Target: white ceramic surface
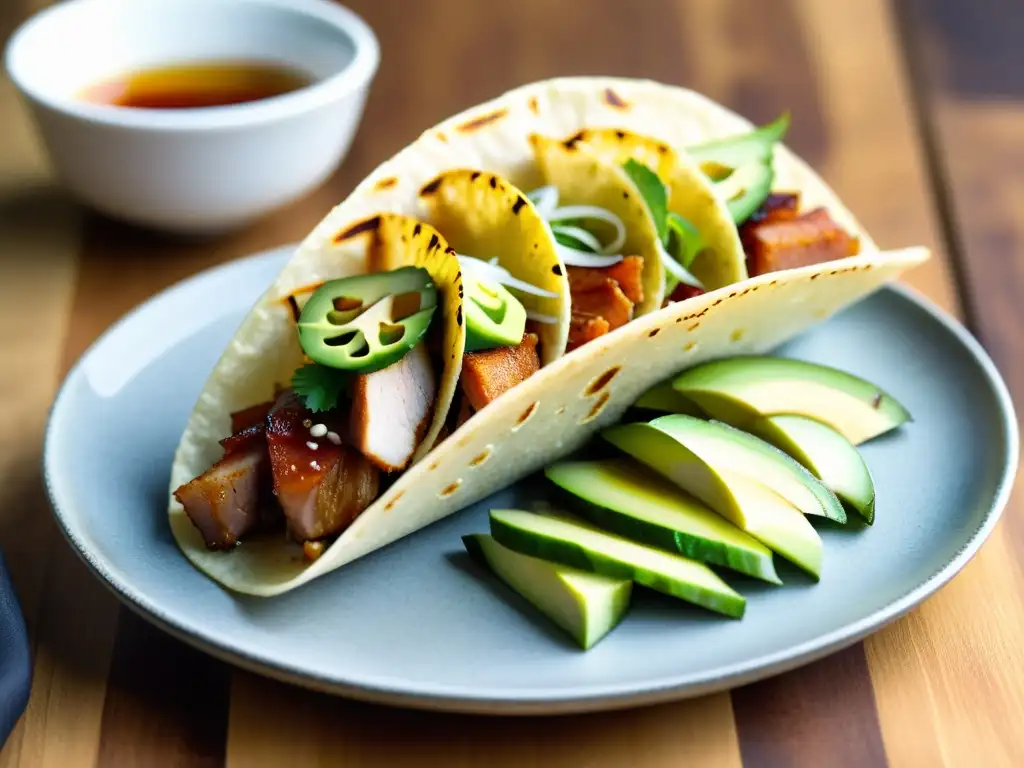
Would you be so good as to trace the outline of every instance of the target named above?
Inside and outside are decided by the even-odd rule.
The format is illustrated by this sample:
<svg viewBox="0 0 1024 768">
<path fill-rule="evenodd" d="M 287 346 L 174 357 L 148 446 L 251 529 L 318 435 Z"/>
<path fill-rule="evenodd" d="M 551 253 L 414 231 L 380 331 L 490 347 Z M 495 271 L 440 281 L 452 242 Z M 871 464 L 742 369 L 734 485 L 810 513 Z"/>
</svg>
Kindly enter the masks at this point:
<svg viewBox="0 0 1024 768">
<path fill-rule="evenodd" d="M 542 476 L 529 477 L 464 510 L 282 597 L 260 598 L 231 594 L 192 567 L 173 542 L 166 515 L 169 468 L 177 442 L 203 382 L 245 313 L 281 268 L 291 247 L 256 258 L 239 260 L 192 278 L 149 300 L 102 336 L 71 370 L 54 404 L 45 444 L 45 479 L 62 531 L 93 572 L 133 610 L 185 641 L 240 666 L 318 690 L 408 706 L 490 713 L 563 713 L 631 706 L 721 690 L 785 671 L 848 645 L 916 606 L 955 575 L 977 551 L 999 519 L 1019 461 L 1015 412 L 1001 378 L 977 342 L 932 306 L 902 290 L 884 289 L 780 348 L 778 354 L 840 367 L 877 383 L 907 405 L 915 421 L 861 447 L 878 489 L 874 526 L 816 524 L 826 549 L 822 579 L 816 584 L 776 557 L 784 586 L 778 587 L 721 570 L 720 575 L 749 600 L 743 621 L 730 620 L 636 586 L 628 617 L 594 648 L 583 653 L 536 610 L 467 558 L 460 536 L 488 530 L 487 511 L 545 500 L 551 486 Z"/>
<path fill-rule="evenodd" d="M 31 18 L 11 37 L 6 54 L 7 71 L 29 104 L 54 167 L 68 188 L 86 203 L 110 216 L 157 228 L 186 232 L 213 232 L 237 227 L 298 197 L 326 179 L 346 154 L 363 113 L 365 100 L 379 63 L 379 46 L 371 29 L 354 13 L 326 0 L 67 0 Z M 208 59 L 257 59 L 290 65 L 313 76 L 313 85 L 281 96 L 245 104 L 190 110 L 136 109 L 89 103 L 78 97 L 82 89 L 104 79 L 147 66 Z"/>
</svg>

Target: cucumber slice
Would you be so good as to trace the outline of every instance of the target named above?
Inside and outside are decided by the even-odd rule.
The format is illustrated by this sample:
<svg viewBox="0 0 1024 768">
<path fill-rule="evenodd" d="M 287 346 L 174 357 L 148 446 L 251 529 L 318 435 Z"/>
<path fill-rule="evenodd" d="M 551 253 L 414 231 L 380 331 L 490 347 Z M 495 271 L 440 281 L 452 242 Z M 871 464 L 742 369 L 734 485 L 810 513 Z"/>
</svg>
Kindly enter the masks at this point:
<svg viewBox="0 0 1024 768">
<path fill-rule="evenodd" d="M 488 567 L 509 587 L 520 594 L 559 627 L 565 631 L 584 649 L 589 649 L 610 632 L 624 617 L 629 605 L 632 589 L 632 580 L 616 579 L 582 571 L 518 553 L 502 545 L 487 534 L 473 534 L 461 537 L 466 549 L 475 560 Z"/>
<path fill-rule="evenodd" d="M 733 618 L 741 618 L 745 609 L 745 599 L 705 565 L 683 557 L 642 545 L 603 531 L 586 523 L 561 516 L 545 515 L 519 510 L 492 510 L 490 514 L 491 534 L 501 544 L 520 553 L 619 579 L 628 579 L 666 594 Z"/>
</svg>

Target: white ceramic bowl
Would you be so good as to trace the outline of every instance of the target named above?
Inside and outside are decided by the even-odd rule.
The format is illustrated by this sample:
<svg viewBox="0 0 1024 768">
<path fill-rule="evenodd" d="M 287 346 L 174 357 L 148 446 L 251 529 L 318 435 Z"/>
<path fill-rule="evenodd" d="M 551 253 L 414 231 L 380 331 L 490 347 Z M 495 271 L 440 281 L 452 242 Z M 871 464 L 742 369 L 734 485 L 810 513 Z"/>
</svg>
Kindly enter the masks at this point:
<svg viewBox="0 0 1024 768">
<path fill-rule="evenodd" d="M 110 216 L 161 229 L 192 233 L 215 232 L 237 227 L 296 198 L 325 180 L 347 153 L 364 108 L 365 100 L 379 63 L 379 45 L 371 29 L 355 13 L 325 0 L 66 0 L 31 18 L 13 35 L 5 51 L 8 74 L 29 103 L 56 172 L 71 191 L 84 202 Z M 177 110 L 138 109 L 91 103 L 78 96 L 85 87 L 139 68 L 210 59 L 256 59 L 289 65 L 312 76 L 312 85 L 277 97 L 232 106 Z"/>
</svg>

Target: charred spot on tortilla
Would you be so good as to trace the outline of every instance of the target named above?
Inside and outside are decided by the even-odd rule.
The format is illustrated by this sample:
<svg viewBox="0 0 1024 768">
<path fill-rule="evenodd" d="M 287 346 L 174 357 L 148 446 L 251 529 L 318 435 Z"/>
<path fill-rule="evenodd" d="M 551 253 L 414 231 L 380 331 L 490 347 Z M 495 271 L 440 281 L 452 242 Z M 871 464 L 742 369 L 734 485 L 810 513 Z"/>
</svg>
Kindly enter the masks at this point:
<svg viewBox="0 0 1024 768">
<path fill-rule="evenodd" d="M 378 180 L 375 186 L 375 190 L 380 191 L 388 189 L 394 186 L 398 183 L 398 178 L 393 176 Z"/>
<path fill-rule="evenodd" d="M 809 276 L 811 281 L 812 281 L 816 279 L 820 276 L 820 273 Z"/>
<path fill-rule="evenodd" d="M 537 401 L 534 401 L 523 411 L 517 419 L 513 429 L 517 429 L 523 425 L 528 420 L 532 417 L 539 404 Z"/>
<path fill-rule="evenodd" d="M 413 237 L 418 237 L 420 234 L 422 230 L 422 225 L 418 223 L 417 223 L 414 228 L 413 233 Z"/>
<path fill-rule="evenodd" d="M 691 332 L 698 328 L 700 324 L 699 321 L 698 321 L 687 328 L 688 332 Z"/>
<path fill-rule="evenodd" d="M 520 210 L 526 203 L 525 199 L 521 194 L 511 208 L 514 215 L 518 215 Z"/>
<path fill-rule="evenodd" d="M 470 176 L 470 182 L 474 181 L 481 176 L 481 172 L 477 171 L 474 171 Z"/>
<path fill-rule="evenodd" d="M 574 150 L 577 144 L 585 138 L 585 131 L 581 130 L 572 136 L 562 142 L 564 147 L 569 150 Z"/>
<path fill-rule="evenodd" d="M 445 498 L 452 495 L 457 491 L 461 484 L 461 479 L 457 479 L 457 480 L 445 487 L 439 494 L 440 498 Z"/>
<path fill-rule="evenodd" d="M 477 467 L 479 466 L 489 459 L 492 453 L 492 448 L 489 444 L 483 451 L 473 458 L 470 462 L 470 467 Z"/>
<path fill-rule="evenodd" d="M 615 136 L 620 140 L 625 138 L 625 132 L 621 130 L 616 130 L 615 132 Z"/>
<path fill-rule="evenodd" d="M 428 245 L 428 250 L 436 250 L 438 247 L 440 242 L 437 233 L 431 235 L 431 238 Z"/>
<path fill-rule="evenodd" d="M 659 333 L 661 329 L 659 328 L 655 328 L 648 333 L 648 337 L 651 338 L 655 337 Z"/>
<path fill-rule="evenodd" d="M 358 236 L 367 232 L 377 232 L 381 224 L 381 215 L 376 215 L 357 223 L 337 234 L 334 239 L 334 243 L 340 243 L 344 241 Z"/>
<path fill-rule="evenodd" d="M 442 142 L 445 143 L 449 142 L 448 141 L 447 136 L 442 132 L 438 131 L 436 134 L 437 139 Z"/>
<path fill-rule="evenodd" d="M 560 265 L 557 264 L 552 267 L 552 271 L 554 275 L 561 276 L 564 274 Z"/>
<path fill-rule="evenodd" d="M 463 317 L 462 308 L 461 304 L 457 309 L 456 318 L 456 322 L 458 326 L 461 326 L 463 322 Z M 460 291 L 460 297 L 461 295 L 461 289 Z"/>
<path fill-rule="evenodd" d="M 713 302 L 712 306 L 716 306 L 720 304 L 725 300 L 720 298 Z"/>
<path fill-rule="evenodd" d="M 539 110 L 538 101 L 536 96 L 531 96 L 528 101 L 528 108 L 535 114 L 539 114 Z"/>
<path fill-rule="evenodd" d="M 490 178 L 489 182 L 490 186 L 492 189 L 496 189 L 498 184 L 498 182 L 497 177 L 492 175 Z"/>
<path fill-rule="evenodd" d="M 472 119 L 457 127 L 457 130 L 464 132 L 472 132 L 501 119 L 508 114 L 508 108 L 501 108 L 492 112 Z"/>
<path fill-rule="evenodd" d="M 611 88 L 606 88 L 604 91 L 604 101 L 610 106 L 620 109 L 625 109 L 629 107 L 629 104 Z"/>
<path fill-rule="evenodd" d="M 662 154 L 666 154 L 669 150 L 668 146 L 664 144 L 659 144 L 657 147 L 657 151 Z"/>
<path fill-rule="evenodd" d="M 438 176 L 438 177 L 430 181 L 422 187 L 419 193 L 420 197 L 428 196 L 434 194 L 440 186 L 443 180 L 442 176 Z"/>
<path fill-rule="evenodd" d="M 625 190 L 623 190 L 622 195 L 624 199 L 629 199 L 629 192 Z"/>
<path fill-rule="evenodd" d="M 582 424 L 589 422 L 598 416 L 610 398 L 610 392 L 603 392 L 594 404 L 590 411 L 579 423 Z"/>
<path fill-rule="evenodd" d="M 697 343 L 693 341 L 689 341 L 683 348 L 683 352 L 687 352 L 691 351 L 697 347 Z"/>
<path fill-rule="evenodd" d="M 585 395 L 589 397 L 599 392 L 606 387 L 621 370 L 621 366 L 614 366 L 597 377 L 589 384 L 585 390 Z"/>
<path fill-rule="evenodd" d="M 390 511 L 398 501 L 404 494 L 404 491 L 398 491 L 390 501 L 384 507 L 385 511 Z"/>
<path fill-rule="evenodd" d="M 294 295 L 288 295 L 287 301 L 295 322 L 298 322 L 301 315 L 301 311 L 298 305 L 298 303 Z"/>
</svg>

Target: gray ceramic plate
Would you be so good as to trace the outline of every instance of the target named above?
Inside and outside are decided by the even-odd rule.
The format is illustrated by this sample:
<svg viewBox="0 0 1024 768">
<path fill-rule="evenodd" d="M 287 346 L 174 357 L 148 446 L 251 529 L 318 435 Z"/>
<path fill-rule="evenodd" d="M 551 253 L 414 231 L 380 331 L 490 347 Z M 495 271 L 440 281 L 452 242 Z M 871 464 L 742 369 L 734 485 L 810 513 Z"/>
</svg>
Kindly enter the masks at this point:
<svg viewBox="0 0 1024 768">
<path fill-rule="evenodd" d="M 1019 448 L 1014 415 L 1005 387 L 982 350 L 964 331 L 903 290 L 885 289 L 781 349 L 779 353 L 842 367 L 880 384 L 909 406 L 916 422 L 862 448 L 878 485 L 875 527 L 854 532 L 822 528 L 826 554 L 823 578 L 817 586 L 788 568 L 781 589 L 728 575 L 728 579 L 750 599 L 743 621 L 726 620 L 656 594 L 639 590 L 625 622 L 589 652 L 581 652 L 463 554 L 460 534 L 487 530 L 487 508 L 520 504 L 542 491 L 543 481 L 527 481 L 288 595 L 273 599 L 240 598 L 224 591 L 189 565 L 174 545 L 164 515 L 171 454 L 202 383 L 246 310 L 272 279 L 288 254 L 288 249 L 233 263 L 199 275 L 154 298 L 106 332 L 70 373 L 54 405 L 45 448 L 45 474 L 57 516 L 72 546 L 127 605 L 176 636 L 230 662 L 268 675 L 330 692 L 403 705 L 480 712 L 565 712 L 613 708 L 693 695 L 741 684 L 795 667 L 851 643 L 908 610 L 951 578 L 976 551 L 993 527 L 1008 496 Z"/>
</svg>

